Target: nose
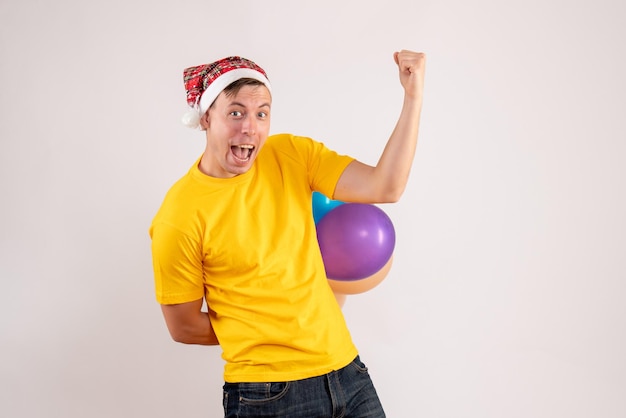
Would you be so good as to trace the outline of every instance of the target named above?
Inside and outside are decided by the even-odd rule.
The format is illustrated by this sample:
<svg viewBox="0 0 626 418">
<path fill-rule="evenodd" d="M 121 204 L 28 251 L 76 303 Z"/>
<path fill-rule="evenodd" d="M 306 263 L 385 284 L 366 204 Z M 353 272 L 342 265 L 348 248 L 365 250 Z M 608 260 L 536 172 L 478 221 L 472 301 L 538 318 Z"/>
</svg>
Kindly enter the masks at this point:
<svg viewBox="0 0 626 418">
<path fill-rule="evenodd" d="M 242 127 L 242 133 L 243 133 L 247 135 L 254 135 L 256 132 L 257 126 L 257 122 L 254 117 L 251 116 L 247 116 L 243 122 Z"/>
</svg>

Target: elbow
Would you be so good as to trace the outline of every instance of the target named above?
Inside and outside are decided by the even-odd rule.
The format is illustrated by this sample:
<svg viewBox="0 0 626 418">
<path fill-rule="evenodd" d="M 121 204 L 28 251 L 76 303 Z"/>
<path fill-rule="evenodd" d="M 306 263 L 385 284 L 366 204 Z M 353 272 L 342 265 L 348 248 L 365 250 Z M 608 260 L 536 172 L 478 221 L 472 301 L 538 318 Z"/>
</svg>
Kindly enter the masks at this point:
<svg viewBox="0 0 626 418">
<path fill-rule="evenodd" d="M 170 336 L 174 342 L 190 345 L 219 345 L 217 338 L 212 329 L 209 331 L 203 330 L 199 330 L 186 326 L 179 326 L 175 327 L 168 327 Z"/>
<path fill-rule="evenodd" d="M 384 203 L 397 203 L 400 199 L 403 193 L 402 192 L 398 192 L 389 195 Z"/>
<path fill-rule="evenodd" d="M 403 195 L 407 185 L 408 179 L 406 176 L 398 175 L 393 175 L 380 179 L 374 187 L 377 203 L 397 203 Z"/>
<path fill-rule="evenodd" d="M 395 187 L 389 187 L 387 188 L 379 194 L 379 203 L 397 203 L 403 195 L 405 188 L 404 186 L 397 186 Z"/>
<path fill-rule="evenodd" d="M 189 344 L 189 340 L 188 336 L 184 333 L 178 330 L 174 331 L 175 330 L 170 330 L 170 335 L 173 341 L 179 343 L 185 344 Z"/>
<path fill-rule="evenodd" d="M 170 336 L 172 340 L 178 343 L 187 344 L 193 344 L 194 340 L 193 335 L 187 331 L 186 327 L 182 326 L 172 326 L 168 323 L 168 329 Z"/>
</svg>

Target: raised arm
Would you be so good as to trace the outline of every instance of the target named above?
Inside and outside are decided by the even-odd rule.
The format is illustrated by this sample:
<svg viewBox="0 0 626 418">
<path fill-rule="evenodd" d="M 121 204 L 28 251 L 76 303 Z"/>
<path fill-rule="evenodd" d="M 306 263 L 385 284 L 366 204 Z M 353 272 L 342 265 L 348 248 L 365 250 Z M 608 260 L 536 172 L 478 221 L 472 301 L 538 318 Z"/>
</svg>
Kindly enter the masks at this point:
<svg viewBox="0 0 626 418">
<path fill-rule="evenodd" d="M 339 180 L 333 198 L 348 202 L 375 203 L 385 203 L 396 202 L 404 192 L 408 180 L 416 149 L 422 103 L 425 66 L 425 54 L 403 50 L 394 54 L 394 60 L 398 66 L 400 81 L 404 91 L 404 99 L 400 116 L 376 166 L 372 166 L 356 161 L 352 162 L 345 170 Z"/>
<path fill-rule="evenodd" d="M 162 310 L 168 329 L 173 340 L 177 342 L 188 344 L 211 345 L 220 345 L 214 331 L 208 313 L 201 310 L 203 302 L 203 298 L 192 302 L 170 305 L 161 305 Z"/>
</svg>

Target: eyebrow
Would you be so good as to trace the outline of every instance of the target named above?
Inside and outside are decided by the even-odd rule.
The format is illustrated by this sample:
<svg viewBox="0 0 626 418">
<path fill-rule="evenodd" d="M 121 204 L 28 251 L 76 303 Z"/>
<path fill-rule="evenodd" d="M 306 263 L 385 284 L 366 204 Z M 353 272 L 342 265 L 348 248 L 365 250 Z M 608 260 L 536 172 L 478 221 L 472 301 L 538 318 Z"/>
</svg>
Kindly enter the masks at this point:
<svg viewBox="0 0 626 418">
<path fill-rule="evenodd" d="M 246 107 L 244 104 L 236 101 L 229 103 L 228 106 L 233 106 Z M 271 107 L 270 103 L 267 102 L 260 105 L 259 108 L 266 107 L 271 108 Z"/>
</svg>

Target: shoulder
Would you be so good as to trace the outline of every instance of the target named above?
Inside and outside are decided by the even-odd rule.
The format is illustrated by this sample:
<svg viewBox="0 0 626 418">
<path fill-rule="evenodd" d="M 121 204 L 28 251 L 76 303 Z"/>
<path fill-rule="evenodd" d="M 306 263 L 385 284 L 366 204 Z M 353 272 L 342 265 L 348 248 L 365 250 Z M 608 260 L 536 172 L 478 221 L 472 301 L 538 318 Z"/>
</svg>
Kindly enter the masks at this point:
<svg viewBox="0 0 626 418">
<path fill-rule="evenodd" d="M 287 133 L 282 133 L 269 136 L 266 141 L 263 149 L 267 149 L 268 153 L 280 156 L 287 156 L 293 158 L 303 157 L 311 154 L 317 151 L 318 149 L 323 148 L 323 144 L 309 137 L 295 135 Z"/>
<path fill-rule="evenodd" d="M 309 144 L 317 143 L 313 139 L 304 136 L 300 136 L 288 133 L 281 133 L 268 136 L 266 141 L 266 145 L 272 147 L 288 145 L 299 146 L 304 146 Z"/>
<path fill-rule="evenodd" d="M 200 194 L 197 184 L 189 173 L 188 173 L 173 184 L 167 192 L 156 215 L 153 220 L 153 225 L 159 223 L 164 223 L 184 228 L 184 226 L 196 211 L 198 197 Z"/>
</svg>

